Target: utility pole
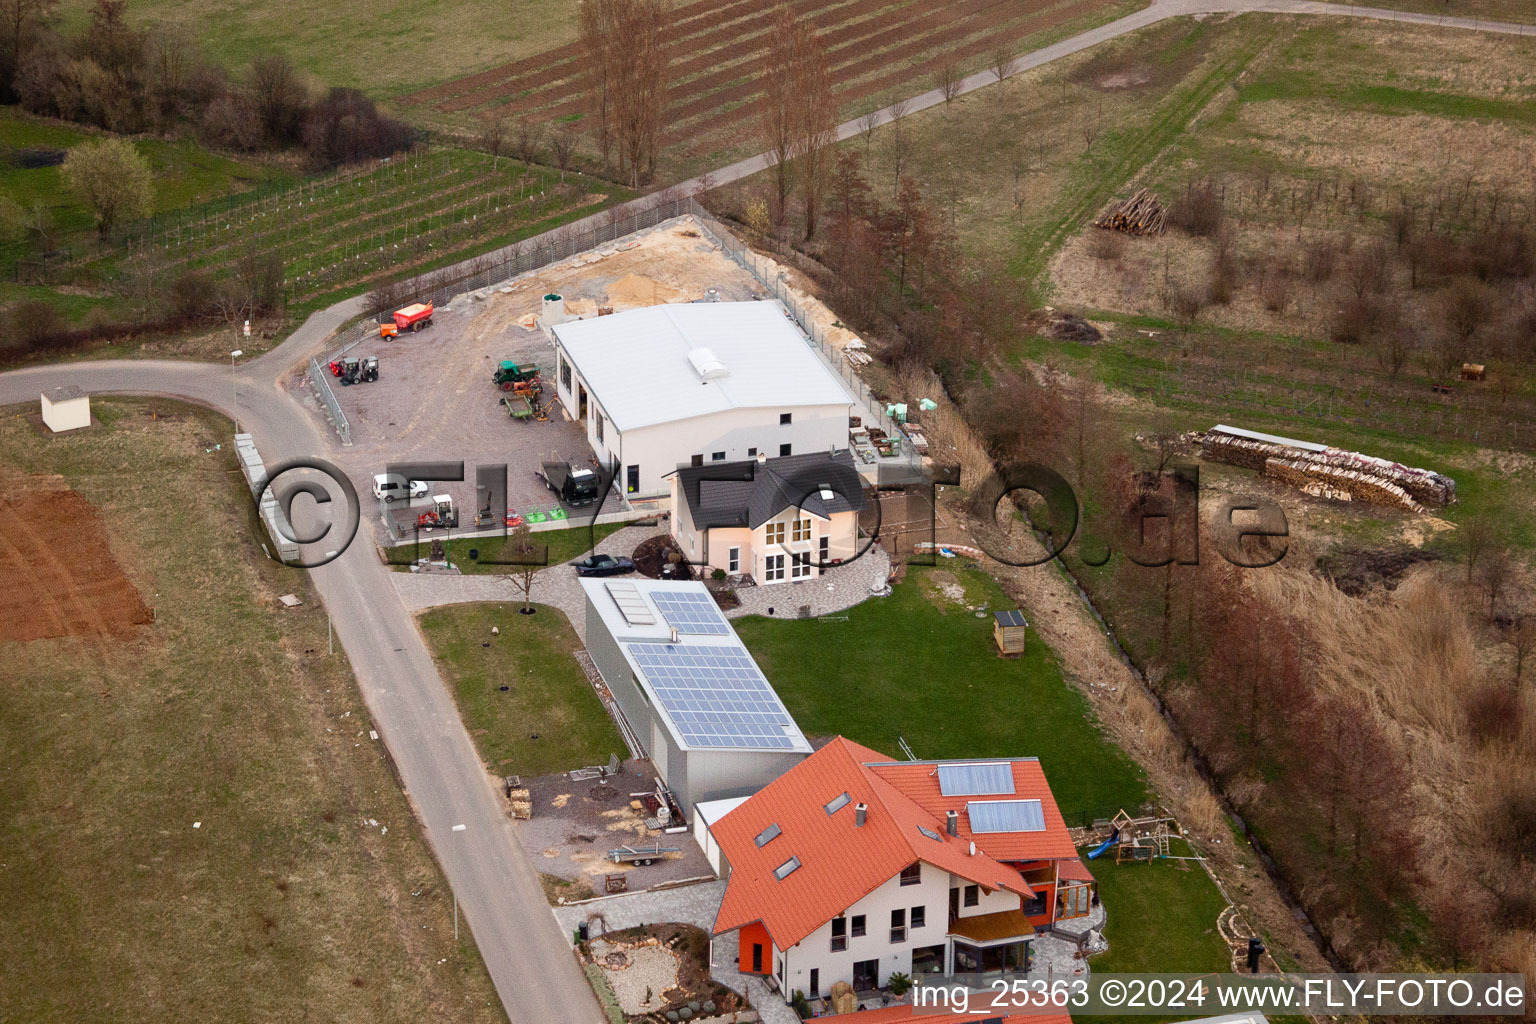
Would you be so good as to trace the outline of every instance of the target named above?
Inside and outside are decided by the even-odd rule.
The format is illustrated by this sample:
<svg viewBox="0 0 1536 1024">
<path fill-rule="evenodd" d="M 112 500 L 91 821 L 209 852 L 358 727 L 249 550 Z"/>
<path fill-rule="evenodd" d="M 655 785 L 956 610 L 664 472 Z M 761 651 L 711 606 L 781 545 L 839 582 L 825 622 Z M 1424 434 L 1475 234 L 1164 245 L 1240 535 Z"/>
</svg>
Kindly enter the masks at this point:
<svg viewBox="0 0 1536 1024">
<path fill-rule="evenodd" d="M 235 373 L 235 359 L 244 353 L 242 349 L 235 349 L 230 352 L 231 362 L 231 381 L 233 406 L 232 410 L 235 424 L 235 432 L 239 434 L 238 411 L 238 391 Z"/>
</svg>

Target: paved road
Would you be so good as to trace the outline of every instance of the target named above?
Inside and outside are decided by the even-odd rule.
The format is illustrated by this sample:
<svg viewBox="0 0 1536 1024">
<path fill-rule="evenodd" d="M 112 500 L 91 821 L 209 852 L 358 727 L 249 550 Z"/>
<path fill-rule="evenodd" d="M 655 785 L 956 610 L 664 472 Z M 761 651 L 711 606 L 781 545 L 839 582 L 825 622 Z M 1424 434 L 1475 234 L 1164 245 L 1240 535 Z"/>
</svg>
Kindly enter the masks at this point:
<svg viewBox="0 0 1536 1024">
<path fill-rule="evenodd" d="M 339 559 L 312 573 L 318 592 L 333 617 L 369 710 L 395 762 L 434 850 L 455 893 L 513 1024 L 599 1021 L 601 1014 L 545 903 L 534 868 L 520 848 L 424 642 L 385 567 L 376 560 L 365 532 Z M 176 396 L 218 409 L 252 432 L 266 461 L 319 453 L 345 464 L 345 454 L 317 416 L 278 384 L 294 365 L 317 353 L 334 329 L 363 311 L 361 300 L 353 298 L 314 315 L 280 346 L 233 371 L 227 366 L 169 361 L 108 361 L 28 368 L 0 374 L 0 404 L 36 401 L 40 390 L 70 382 L 93 392 Z M 1536 27 L 1297 0 L 1158 0 L 1151 7 L 1019 58 L 1015 74 L 1171 17 L 1193 14 L 1251 11 L 1357 17 L 1519 35 L 1536 35 Z M 771 161 L 760 155 L 682 184 L 683 193 L 728 183 L 763 170 Z M 935 89 L 905 103 L 908 115 L 944 102 Z M 969 93 L 996 80 L 988 72 L 967 78 L 960 89 Z M 857 121 L 839 127 L 839 139 L 859 132 Z M 890 108 L 879 113 L 879 124 L 891 120 Z"/>
</svg>

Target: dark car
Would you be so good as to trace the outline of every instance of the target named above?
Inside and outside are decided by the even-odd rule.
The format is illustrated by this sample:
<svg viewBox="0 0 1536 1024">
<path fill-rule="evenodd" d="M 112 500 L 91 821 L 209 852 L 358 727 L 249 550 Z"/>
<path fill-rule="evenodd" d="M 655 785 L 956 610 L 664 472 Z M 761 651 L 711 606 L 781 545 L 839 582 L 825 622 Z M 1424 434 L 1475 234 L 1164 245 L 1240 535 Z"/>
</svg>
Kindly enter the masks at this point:
<svg viewBox="0 0 1536 1024">
<path fill-rule="evenodd" d="M 594 554 L 573 563 L 579 576 L 592 577 L 619 575 L 634 571 L 635 565 L 631 559 L 603 554 Z"/>
</svg>

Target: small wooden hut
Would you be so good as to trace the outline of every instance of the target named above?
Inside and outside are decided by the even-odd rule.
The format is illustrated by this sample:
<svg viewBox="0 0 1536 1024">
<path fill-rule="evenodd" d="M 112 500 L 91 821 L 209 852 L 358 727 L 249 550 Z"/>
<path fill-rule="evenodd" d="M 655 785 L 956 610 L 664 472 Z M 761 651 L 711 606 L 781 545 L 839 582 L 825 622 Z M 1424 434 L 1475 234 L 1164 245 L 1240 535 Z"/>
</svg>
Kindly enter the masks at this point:
<svg viewBox="0 0 1536 1024">
<path fill-rule="evenodd" d="M 1026 644 L 1027 622 L 1021 611 L 1015 609 L 995 612 L 993 637 L 1001 657 L 1016 657 L 1024 654 Z"/>
</svg>

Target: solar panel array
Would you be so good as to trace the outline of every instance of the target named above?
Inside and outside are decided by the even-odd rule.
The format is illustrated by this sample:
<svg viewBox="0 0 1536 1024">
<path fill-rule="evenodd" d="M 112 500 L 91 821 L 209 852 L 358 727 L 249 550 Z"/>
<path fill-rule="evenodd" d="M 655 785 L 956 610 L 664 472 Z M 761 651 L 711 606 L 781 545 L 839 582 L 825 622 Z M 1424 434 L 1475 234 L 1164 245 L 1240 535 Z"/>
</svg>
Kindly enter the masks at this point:
<svg viewBox="0 0 1536 1024">
<path fill-rule="evenodd" d="M 654 625 L 657 621 L 634 583 L 626 581 L 606 582 L 608 592 L 629 625 Z"/>
<path fill-rule="evenodd" d="M 651 599 L 662 613 L 670 626 L 685 634 L 728 635 L 729 628 L 713 598 L 708 594 L 690 590 L 680 591 L 657 590 L 651 590 Z"/>
<path fill-rule="evenodd" d="M 739 645 L 694 646 L 636 642 L 626 645 L 649 683 L 658 703 L 664 708 L 686 743 L 692 747 L 791 749 L 796 741 L 785 730 L 793 721 L 745 649 Z"/>
<path fill-rule="evenodd" d="M 991 763 L 942 764 L 938 766 L 941 794 L 945 796 L 1010 795 L 1015 792 L 1011 764 L 1004 763 Z"/>
<path fill-rule="evenodd" d="M 1043 831 L 1045 826 L 1041 801 L 1037 799 L 1023 800 L 991 801 L 975 801 L 966 803 L 971 833 L 1002 833 Z"/>
</svg>

